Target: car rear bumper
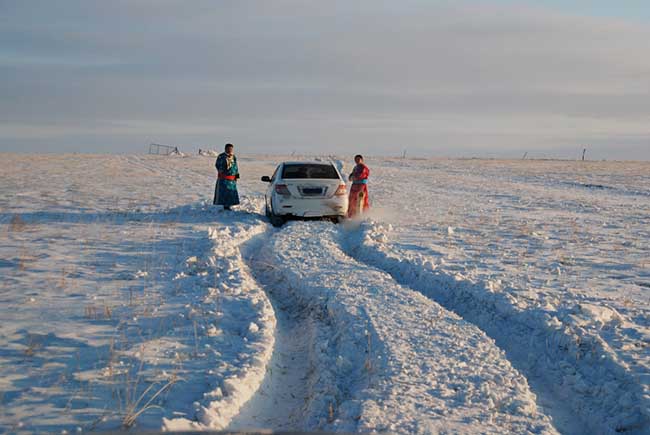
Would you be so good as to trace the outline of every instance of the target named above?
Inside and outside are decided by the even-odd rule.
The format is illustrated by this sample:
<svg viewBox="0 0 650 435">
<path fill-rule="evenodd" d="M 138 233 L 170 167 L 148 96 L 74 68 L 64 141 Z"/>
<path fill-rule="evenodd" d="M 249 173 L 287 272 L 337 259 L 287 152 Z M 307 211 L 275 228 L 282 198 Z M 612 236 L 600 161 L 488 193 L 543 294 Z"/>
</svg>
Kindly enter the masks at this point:
<svg viewBox="0 0 650 435">
<path fill-rule="evenodd" d="M 276 215 L 290 215 L 300 217 L 314 217 L 337 216 L 343 216 L 347 213 L 348 203 L 347 197 L 319 198 L 301 198 L 285 197 L 278 195 L 274 198 L 273 211 Z"/>
</svg>

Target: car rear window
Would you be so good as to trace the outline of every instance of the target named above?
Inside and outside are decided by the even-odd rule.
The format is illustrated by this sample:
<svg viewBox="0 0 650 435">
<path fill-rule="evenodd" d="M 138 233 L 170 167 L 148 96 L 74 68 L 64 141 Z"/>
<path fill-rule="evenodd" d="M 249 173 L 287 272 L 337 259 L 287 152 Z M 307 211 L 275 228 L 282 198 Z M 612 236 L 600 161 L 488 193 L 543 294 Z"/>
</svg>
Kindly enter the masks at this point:
<svg viewBox="0 0 650 435">
<path fill-rule="evenodd" d="M 282 179 L 337 179 L 340 177 L 332 165 L 324 164 L 285 164 L 282 173 Z"/>
</svg>

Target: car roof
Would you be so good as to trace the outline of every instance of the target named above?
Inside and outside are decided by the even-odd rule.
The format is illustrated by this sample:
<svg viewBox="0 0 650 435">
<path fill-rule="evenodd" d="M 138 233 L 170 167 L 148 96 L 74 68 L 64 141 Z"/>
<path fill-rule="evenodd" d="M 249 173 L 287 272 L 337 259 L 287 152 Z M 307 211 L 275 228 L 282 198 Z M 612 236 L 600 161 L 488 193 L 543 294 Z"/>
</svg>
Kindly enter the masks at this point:
<svg viewBox="0 0 650 435">
<path fill-rule="evenodd" d="M 281 163 L 281 164 L 286 165 L 295 165 L 306 164 L 325 165 L 330 165 L 334 166 L 332 162 L 330 161 L 324 161 L 310 160 L 308 161 L 286 161 Z"/>
</svg>

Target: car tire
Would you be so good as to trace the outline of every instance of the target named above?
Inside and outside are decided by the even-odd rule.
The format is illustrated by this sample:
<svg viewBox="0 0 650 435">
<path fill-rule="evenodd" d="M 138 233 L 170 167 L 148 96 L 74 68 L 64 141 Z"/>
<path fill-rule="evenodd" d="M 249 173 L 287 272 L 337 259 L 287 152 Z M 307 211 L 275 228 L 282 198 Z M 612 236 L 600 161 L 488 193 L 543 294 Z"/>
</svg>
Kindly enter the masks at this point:
<svg viewBox="0 0 650 435">
<path fill-rule="evenodd" d="M 272 215 L 268 205 L 268 203 L 265 198 L 265 214 L 267 218 L 271 218 Z"/>
<path fill-rule="evenodd" d="M 278 215 L 272 214 L 270 216 L 270 220 L 271 224 L 275 227 L 281 227 L 285 222 L 285 221 L 284 217 Z"/>
<path fill-rule="evenodd" d="M 280 227 L 285 223 L 285 219 L 282 215 L 277 215 L 273 212 L 273 208 L 268 206 L 268 203 L 266 206 L 267 217 L 268 215 L 271 224 L 275 227 Z"/>
</svg>

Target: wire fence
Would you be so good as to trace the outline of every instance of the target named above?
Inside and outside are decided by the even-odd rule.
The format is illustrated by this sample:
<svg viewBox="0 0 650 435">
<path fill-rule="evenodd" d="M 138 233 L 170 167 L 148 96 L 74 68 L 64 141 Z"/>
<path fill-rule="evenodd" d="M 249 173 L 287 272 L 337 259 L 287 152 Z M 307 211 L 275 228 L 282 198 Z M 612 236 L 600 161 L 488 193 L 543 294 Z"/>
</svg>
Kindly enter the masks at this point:
<svg viewBox="0 0 650 435">
<path fill-rule="evenodd" d="M 178 147 L 174 146 L 163 145 L 154 143 L 149 144 L 149 154 L 164 155 L 168 155 L 173 153 L 177 153 L 179 152 Z"/>
</svg>

